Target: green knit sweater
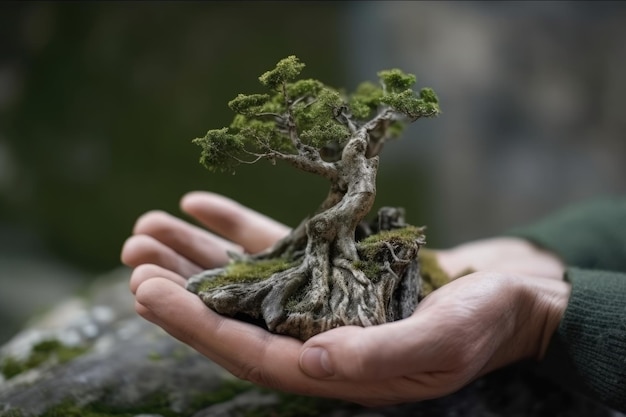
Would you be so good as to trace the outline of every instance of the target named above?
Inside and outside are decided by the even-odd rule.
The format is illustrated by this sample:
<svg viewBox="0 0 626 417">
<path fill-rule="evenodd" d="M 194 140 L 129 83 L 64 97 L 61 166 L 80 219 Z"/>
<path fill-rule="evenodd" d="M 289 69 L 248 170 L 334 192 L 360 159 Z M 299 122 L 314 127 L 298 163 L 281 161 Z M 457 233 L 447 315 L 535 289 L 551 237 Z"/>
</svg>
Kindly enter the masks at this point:
<svg viewBox="0 0 626 417">
<path fill-rule="evenodd" d="M 572 286 L 571 296 L 563 318 L 551 342 L 545 361 L 546 366 L 558 373 L 554 376 L 566 385 L 579 387 L 588 394 L 616 410 L 626 412 L 626 198 L 614 198 L 570 207 L 526 228 L 513 231 L 514 235 L 525 238 L 559 255 L 568 267 L 565 278 Z"/>
</svg>

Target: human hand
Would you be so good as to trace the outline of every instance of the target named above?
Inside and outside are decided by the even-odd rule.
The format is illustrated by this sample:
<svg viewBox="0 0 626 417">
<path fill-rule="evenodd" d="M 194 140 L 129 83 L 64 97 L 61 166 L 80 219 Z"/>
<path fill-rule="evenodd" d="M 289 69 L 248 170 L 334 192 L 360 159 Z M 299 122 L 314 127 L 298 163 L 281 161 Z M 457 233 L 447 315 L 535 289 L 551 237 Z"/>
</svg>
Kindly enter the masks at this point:
<svg viewBox="0 0 626 417">
<path fill-rule="evenodd" d="M 260 251 L 288 232 L 287 228 L 222 197 L 206 193 L 193 193 L 182 199 L 182 208 L 225 238 L 220 238 L 163 213 L 153 212 L 140 218 L 122 252 L 122 261 L 135 268 L 131 280 L 131 289 L 135 294 L 138 313 L 240 377 L 264 386 L 307 395 L 338 398 L 369 405 L 379 405 L 432 398 L 452 392 L 487 372 L 522 358 L 541 356 L 567 302 L 568 284 L 555 280 L 492 272 L 479 272 L 459 279 L 434 292 L 421 303 L 412 317 L 397 322 L 366 328 L 345 326 L 323 333 L 303 343 L 295 339 L 269 333 L 258 327 L 218 315 L 206 307 L 197 296 L 184 289 L 185 277 L 226 261 L 225 250 Z"/>
<path fill-rule="evenodd" d="M 464 271 L 483 271 L 490 270 L 508 273 L 521 274 L 563 280 L 565 269 L 565 265 L 558 256 L 523 239 L 512 237 L 493 237 L 464 243 L 449 249 L 435 251 L 439 266 L 451 277 L 457 277 L 462 275 Z"/>
</svg>

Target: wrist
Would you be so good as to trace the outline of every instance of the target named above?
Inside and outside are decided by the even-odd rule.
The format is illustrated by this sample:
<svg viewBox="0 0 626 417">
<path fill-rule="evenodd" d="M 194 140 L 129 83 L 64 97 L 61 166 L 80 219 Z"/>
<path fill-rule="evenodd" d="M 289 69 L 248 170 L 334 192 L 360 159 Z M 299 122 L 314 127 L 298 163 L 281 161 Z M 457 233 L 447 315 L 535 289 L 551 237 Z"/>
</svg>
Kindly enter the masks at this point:
<svg viewBox="0 0 626 417">
<path fill-rule="evenodd" d="M 561 321 L 567 307 L 571 291 L 570 283 L 560 280 L 527 277 L 521 280 L 521 295 L 524 300 L 522 304 L 528 307 L 519 316 L 518 325 L 522 334 L 526 334 L 529 343 L 526 356 L 539 360 L 544 357 L 549 344 Z"/>
</svg>

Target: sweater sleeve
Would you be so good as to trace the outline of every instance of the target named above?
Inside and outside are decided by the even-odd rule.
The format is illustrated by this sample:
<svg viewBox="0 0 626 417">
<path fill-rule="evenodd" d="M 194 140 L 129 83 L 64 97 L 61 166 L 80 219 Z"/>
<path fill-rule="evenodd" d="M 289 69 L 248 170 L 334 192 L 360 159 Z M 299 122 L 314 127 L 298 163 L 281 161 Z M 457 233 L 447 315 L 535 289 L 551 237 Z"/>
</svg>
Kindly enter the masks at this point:
<svg viewBox="0 0 626 417">
<path fill-rule="evenodd" d="M 581 385 L 582 391 L 615 409 L 626 413 L 626 273 L 568 268 L 565 278 L 572 284 L 572 291 L 567 308 L 549 348 L 553 351 L 546 356 L 545 365 L 552 367 L 551 361 L 555 360 L 568 362 L 572 368 L 569 374 L 552 375 L 565 384 L 577 383 Z M 572 377 L 580 380 L 575 383 Z"/>
<path fill-rule="evenodd" d="M 626 413 L 626 198 L 598 201 L 568 208 L 526 228 L 512 231 L 512 235 L 524 238 L 560 256 L 568 267 L 565 278 L 571 285 L 572 290 L 566 311 L 555 334 L 552 339 L 542 366 L 552 372 L 552 376 L 567 386 L 576 388 L 618 410 Z"/>
<path fill-rule="evenodd" d="M 588 269 L 596 269 L 626 272 L 626 198 L 612 198 L 571 206 L 527 227 L 512 230 L 511 234 L 526 239 L 559 255 L 567 265 Z"/>
</svg>

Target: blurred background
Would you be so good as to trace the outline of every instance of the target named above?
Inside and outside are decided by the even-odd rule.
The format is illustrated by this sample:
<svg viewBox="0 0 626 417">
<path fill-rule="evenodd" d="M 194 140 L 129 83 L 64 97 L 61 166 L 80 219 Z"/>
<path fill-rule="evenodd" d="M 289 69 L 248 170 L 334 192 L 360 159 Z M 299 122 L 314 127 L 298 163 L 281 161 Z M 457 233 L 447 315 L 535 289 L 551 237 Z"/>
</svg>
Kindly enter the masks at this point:
<svg viewBox="0 0 626 417">
<path fill-rule="evenodd" d="M 190 140 L 229 123 L 232 115 L 226 103 L 239 93 L 262 92 L 257 77 L 287 55 L 295 54 L 308 65 L 302 76 L 319 79 L 332 86 L 352 88 L 364 80 L 376 81 L 376 71 L 396 67 L 418 75 L 418 87 L 432 86 L 441 98 L 442 116 L 413 124 L 398 143 L 391 143 L 382 155 L 377 205 L 405 206 L 409 223 L 427 225 L 429 247 L 443 247 L 494 234 L 537 219 L 567 204 L 626 192 L 626 124 L 623 101 L 626 96 L 626 3 L 590 1 L 518 2 L 425 1 L 239 2 L 1 2 L 0 12 L 0 342 L 9 338 L 28 318 L 81 289 L 98 276 L 120 267 L 119 252 L 137 217 L 149 209 L 162 209 L 179 216 L 178 199 L 189 190 L 210 190 L 224 194 L 293 226 L 310 213 L 324 197 L 328 186 L 321 178 L 264 162 L 239 168 L 236 175 L 210 173 L 198 164 L 199 150 Z"/>
</svg>

